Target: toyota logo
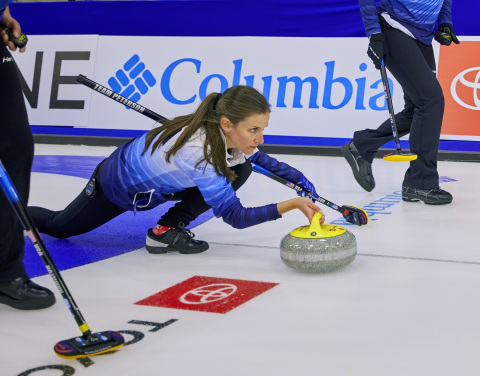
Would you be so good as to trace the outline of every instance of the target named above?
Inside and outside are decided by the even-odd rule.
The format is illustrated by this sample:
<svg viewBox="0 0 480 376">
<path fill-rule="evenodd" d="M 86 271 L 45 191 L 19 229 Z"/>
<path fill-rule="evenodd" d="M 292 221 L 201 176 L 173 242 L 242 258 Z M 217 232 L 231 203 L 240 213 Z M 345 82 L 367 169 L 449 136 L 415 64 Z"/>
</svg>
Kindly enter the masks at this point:
<svg viewBox="0 0 480 376">
<path fill-rule="evenodd" d="M 480 67 L 476 67 L 465 70 L 457 75 L 453 80 L 451 86 L 451 92 L 452 96 L 457 103 L 463 107 L 474 110 L 480 110 L 480 99 L 479 95 L 480 85 Z M 460 99 L 457 93 L 457 87 L 459 83 L 469 88 L 472 88 L 472 92 L 473 96 L 474 106 L 466 103 Z M 477 71 L 474 82 L 468 81 L 465 77 L 469 72 L 473 72 Z"/>
<path fill-rule="evenodd" d="M 180 297 L 180 301 L 185 304 L 205 304 L 224 299 L 236 292 L 237 288 L 235 285 L 229 284 L 209 284 L 211 285 L 202 286 L 187 292 Z"/>
</svg>

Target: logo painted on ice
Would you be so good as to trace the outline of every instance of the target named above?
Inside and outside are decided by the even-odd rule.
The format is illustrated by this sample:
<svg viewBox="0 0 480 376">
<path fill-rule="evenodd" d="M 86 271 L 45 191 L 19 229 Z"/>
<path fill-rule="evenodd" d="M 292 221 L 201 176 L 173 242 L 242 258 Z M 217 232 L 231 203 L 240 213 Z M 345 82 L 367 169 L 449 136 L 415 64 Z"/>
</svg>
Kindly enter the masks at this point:
<svg viewBox="0 0 480 376">
<path fill-rule="evenodd" d="M 374 216 L 379 215 L 391 215 L 393 212 L 385 210 L 401 202 L 402 202 L 402 191 L 396 191 L 391 194 L 385 196 L 366 205 L 361 208 L 366 211 L 370 221 L 375 221 L 380 218 L 373 218 Z M 353 224 L 346 222 L 344 218 L 332 221 L 329 223 L 331 224 L 346 226 L 353 226 Z M 440 183 L 454 182 L 459 181 L 455 179 L 447 176 L 442 176 L 438 178 Z"/>
<path fill-rule="evenodd" d="M 453 178 L 451 178 L 447 176 L 440 176 L 439 179 L 439 183 L 454 182 L 459 181 Z"/>
<path fill-rule="evenodd" d="M 187 292 L 180 297 L 180 301 L 185 304 L 204 304 L 213 302 L 224 299 L 235 293 L 237 291 L 237 287 L 232 284 L 212 284 L 208 285 L 199 287 Z"/>
<path fill-rule="evenodd" d="M 463 107 L 473 110 L 480 110 L 480 98 L 479 94 L 480 88 L 480 67 L 473 67 L 465 70 L 458 74 L 453 80 L 451 84 L 451 92 L 452 96 L 457 103 Z M 472 89 L 473 101 L 474 105 L 468 104 L 461 99 L 457 93 L 459 83 L 460 84 L 467 87 Z M 477 71 L 474 81 L 470 81 L 465 78 L 466 74 Z"/>
<path fill-rule="evenodd" d="M 139 55 L 135 54 L 123 65 L 122 69 L 117 70 L 114 76 L 109 79 L 108 83 L 111 89 L 134 102 L 138 102 L 143 94 L 144 96 L 151 87 L 155 85 L 157 81 L 152 74 L 146 67 L 144 63 L 140 61 Z"/>
</svg>

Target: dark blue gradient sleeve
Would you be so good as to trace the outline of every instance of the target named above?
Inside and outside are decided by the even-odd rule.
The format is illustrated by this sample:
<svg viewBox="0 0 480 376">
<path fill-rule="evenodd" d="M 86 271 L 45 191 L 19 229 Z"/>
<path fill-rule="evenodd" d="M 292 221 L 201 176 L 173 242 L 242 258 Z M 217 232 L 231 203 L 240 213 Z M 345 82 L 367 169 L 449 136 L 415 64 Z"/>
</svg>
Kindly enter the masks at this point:
<svg viewBox="0 0 480 376">
<path fill-rule="evenodd" d="M 225 211 L 222 215 L 223 220 L 234 228 L 241 229 L 256 225 L 268 221 L 275 220 L 282 217 L 278 212 L 277 204 L 271 204 L 259 207 L 247 208 L 243 207 L 239 201 Z"/>
<path fill-rule="evenodd" d="M 375 33 L 381 33 L 381 29 L 379 23 L 378 12 L 375 0 L 359 0 L 360 10 L 367 37 Z"/>
<path fill-rule="evenodd" d="M 296 184 L 302 179 L 303 175 L 301 172 L 287 164 L 279 161 L 265 153 L 258 151 L 252 155 L 249 159 L 252 163 L 256 164 L 281 177 L 291 182 Z"/>
<path fill-rule="evenodd" d="M 451 14 L 452 0 L 444 0 L 441 10 L 439 14 L 438 21 L 439 24 L 447 23 L 452 24 L 452 16 Z"/>
</svg>

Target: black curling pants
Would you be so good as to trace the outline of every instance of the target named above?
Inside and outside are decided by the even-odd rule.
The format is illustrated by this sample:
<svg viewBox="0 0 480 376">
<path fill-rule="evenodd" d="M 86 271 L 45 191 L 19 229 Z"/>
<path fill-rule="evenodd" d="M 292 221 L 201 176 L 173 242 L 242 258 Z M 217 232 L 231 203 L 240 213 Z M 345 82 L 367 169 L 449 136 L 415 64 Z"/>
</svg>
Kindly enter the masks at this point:
<svg viewBox="0 0 480 376">
<path fill-rule="evenodd" d="M 119 207 L 106 198 L 100 186 L 97 182 L 97 191 L 94 197 L 88 197 L 84 188 L 80 193 L 64 210 L 58 211 L 53 211 L 45 208 L 29 206 L 28 211 L 40 232 L 58 238 L 63 239 L 88 232 L 108 222 L 126 211 Z M 99 169 L 97 168 L 92 177 L 96 178 L 98 183 L 98 173 Z"/>
<path fill-rule="evenodd" d="M 399 138 L 410 133 L 409 140 L 411 152 L 418 155 L 418 159 L 411 161 L 404 177 L 403 186 L 419 189 L 439 188 L 437 164 L 438 149 L 444 109 L 444 99 L 441 87 L 436 77 L 436 72 L 435 60 L 432 46 L 424 44 L 391 27 L 382 20 L 382 29 L 384 33 L 388 50 L 385 59 L 385 65 L 400 84 L 404 92 L 405 105 L 403 110 L 395 115 Z M 376 152 L 384 144 L 393 140 L 393 135 L 390 120 L 388 119 L 375 130 L 369 129 L 355 132 L 353 141 L 359 152 L 366 160 L 372 162 Z"/>
<path fill-rule="evenodd" d="M 106 198 L 101 188 L 101 184 L 97 184 L 97 194 L 92 198 L 87 197 L 84 190 L 63 211 L 53 211 L 39 207 L 28 207 L 29 212 L 36 224 L 40 232 L 62 239 L 88 232 L 106 223 L 126 211 L 114 204 Z M 181 222 L 187 226 L 190 222 L 211 208 L 204 200 L 198 188 L 192 187 L 175 194 L 172 201 L 181 200 L 166 212 L 158 223 L 170 227 L 175 227 Z M 235 190 L 241 187 L 249 177 L 252 170 L 250 160 L 231 168 L 239 177 L 231 184 Z"/>
<path fill-rule="evenodd" d="M 34 145 L 18 74 L 14 60 L 4 44 L 0 42 L 0 158 L 18 192 L 21 199 L 26 205 L 29 195 L 31 166 L 33 161 Z M 4 193 L 0 187 L 0 283 L 4 283 L 26 275 L 23 263 L 24 249 L 24 243 L 23 228 Z"/>
</svg>

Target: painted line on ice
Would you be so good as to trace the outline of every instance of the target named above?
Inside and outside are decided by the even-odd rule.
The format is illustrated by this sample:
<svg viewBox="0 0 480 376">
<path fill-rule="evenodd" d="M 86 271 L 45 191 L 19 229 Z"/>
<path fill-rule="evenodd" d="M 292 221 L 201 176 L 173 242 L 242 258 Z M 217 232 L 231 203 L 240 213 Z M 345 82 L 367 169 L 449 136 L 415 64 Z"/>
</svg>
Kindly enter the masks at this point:
<svg viewBox="0 0 480 376">
<path fill-rule="evenodd" d="M 402 259 L 407 260 L 422 261 L 439 262 L 450 263 L 463 264 L 476 265 L 480 265 L 480 262 L 473 261 L 457 260 L 440 259 L 415 257 L 399 256 L 385 255 L 377 254 L 357 253 L 357 256 L 374 257 L 381 258 Z M 222 243 L 213 242 L 209 242 L 209 244 L 212 244 L 224 246 L 233 246 L 240 247 L 255 248 L 272 249 L 279 250 L 281 247 L 267 246 L 263 246 L 242 244 Z"/>
</svg>

